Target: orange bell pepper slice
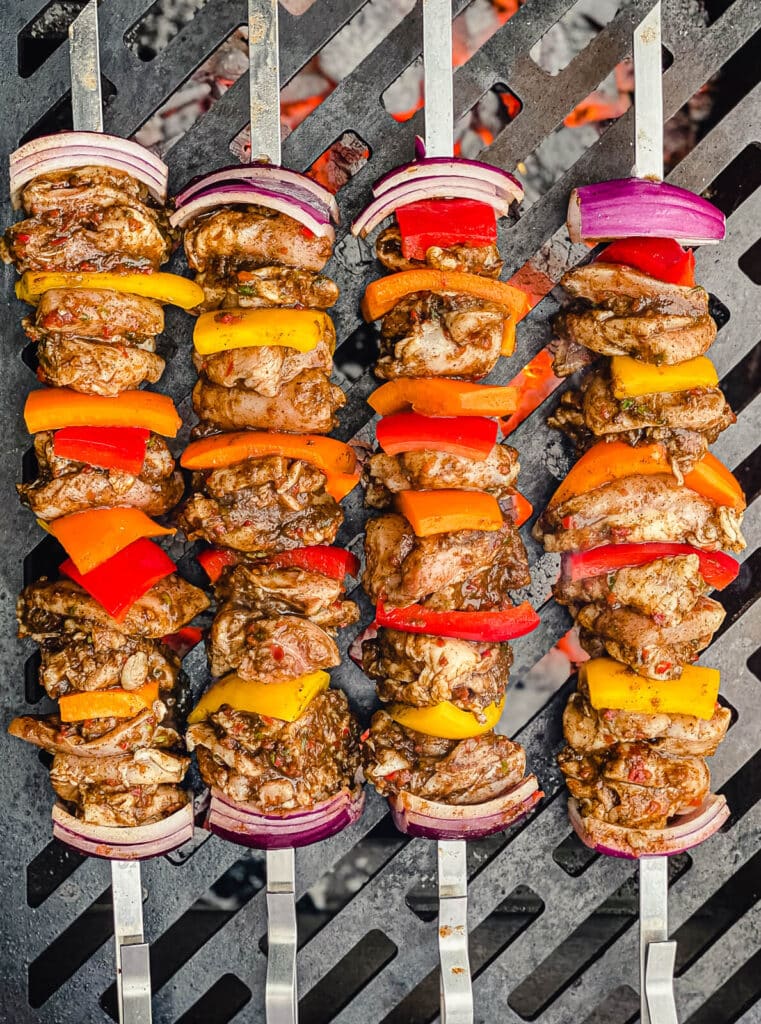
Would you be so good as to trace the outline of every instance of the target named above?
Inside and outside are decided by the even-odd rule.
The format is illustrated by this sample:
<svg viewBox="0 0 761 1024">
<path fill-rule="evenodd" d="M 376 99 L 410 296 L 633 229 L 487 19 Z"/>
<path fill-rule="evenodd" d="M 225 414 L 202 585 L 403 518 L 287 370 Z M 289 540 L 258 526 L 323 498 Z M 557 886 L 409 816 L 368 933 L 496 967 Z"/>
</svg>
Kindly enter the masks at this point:
<svg viewBox="0 0 761 1024">
<path fill-rule="evenodd" d="M 159 699 L 159 681 L 151 681 L 136 689 L 129 691 L 117 688 L 77 693 L 62 696 L 59 700 L 59 714 L 62 722 L 74 722 L 97 718 L 131 718 L 148 708 Z"/>
<path fill-rule="evenodd" d="M 503 527 L 503 516 L 496 498 L 488 493 L 445 489 L 429 491 L 402 490 L 397 496 L 398 511 L 409 521 L 417 537 L 424 537 L 463 530 L 497 531 Z"/>
<path fill-rule="evenodd" d="M 410 409 L 423 415 L 436 416 L 451 416 L 464 415 L 501 417 L 513 414 L 519 405 L 519 390 L 514 387 L 477 384 L 463 381 L 432 378 L 399 378 L 386 383 L 374 391 L 367 400 L 371 408 L 380 415 L 387 415 Z"/>
<path fill-rule="evenodd" d="M 504 282 L 461 271 L 443 271 L 430 268 L 421 268 L 387 275 L 373 282 L 367 287 L 361 306 L 364 319 L 369 322 L 380 319 L 407 295 L 421 291 L 452 292 L 470 295 L 505 307 L 514 321 L 519 322 L 531 309 L 530 301 L 526 293 Z"/>
<path fill-rule="evenodd" d="M 739 483 L 736 478 L 724 464 L 709 451 L 693 468 L 684 478 L 685 485 L 698 492 L 718 505 L 728 506 L 740 511 L 746 508 L 745 496 Z"/>
<path fill-rule="evenodd" d="M 160 526 L 139 509 L 128 507 L 118 507 L 105 509 L 93 509 L 64 516 L 48 524 L 41 523 L 62 545 L 80 573 L 89 572 L 140 538 L 174 534 L 176 530 Z"/>
<path fill-rule="evenodd" d="M 173 402 L 168 396 L 143 390 L 127 390 L 115 397 L 108 397 L 83 394 L 66 388 L 44 388 L 30 393 L 25 403 L 24 414 L 27 429 L 32 435 L 41 431 L 78 426 L 103 427 L 141 427 L 167 437 L 176 437 L 182 422 Z"/>
</svg>

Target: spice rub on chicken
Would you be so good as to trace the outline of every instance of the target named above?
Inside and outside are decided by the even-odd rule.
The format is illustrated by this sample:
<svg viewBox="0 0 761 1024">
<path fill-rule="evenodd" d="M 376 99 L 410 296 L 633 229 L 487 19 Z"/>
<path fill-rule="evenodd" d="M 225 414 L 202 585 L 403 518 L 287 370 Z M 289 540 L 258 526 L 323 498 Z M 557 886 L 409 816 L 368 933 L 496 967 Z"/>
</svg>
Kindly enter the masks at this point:
<svg viewBox="0 0 761 1024">
<path fill-rule="evenodd" d="M 233 269 L 226 269 L 224 264 L 197 274 L 196 281 L 204 290 L 204 301 L 198 312 L 220 308 L 267 308 L 284 307 L 328 309 L 338 301 L 339 291 L 337 285 L 327 276 L 311 271 L 289 266 L 258 266 L 244 262 Z"/>
<path fill-rule="evenodd" d="M 319 341 L 314 348 L 306 352 L 284 346 L 258 346 L 228 350 L 203 356 L 193 352 L 194 367 L 205 382 L 203 401 L 208 402 L 207 385 L 215 385 L 228 389 L 239 387 L 264 398 L 281 398 L 281 390 L 308 371 L 318 371 L 323 374 L 327 393 L 332 401 L 338 399 L 328 381 L 333 366 L 332 343 L 326 338 Z M 234 403 L 243 404 L 246 398 L 229 398 L 228 404 L 232 407 Z M 274 403 L 265 403 L 260 401 L 263 409 Z M 324 414 L 318 413 L 315 419 L 322 419 Z"/>
<path fill-rule="evenodd" d="M 376 255 L 380 263 L 390 271 L 395 272 L 425 267 L 449 271 L 462 271 L 492 278 L 498 278 L 504 265 L 496 244 L 473 246 L 458 244 L 447 246 L 430 246 L 426 251 L 425 260 L 405 258 L 402 252 L 402 239 L 399 227 L 395 224 L 385 229 L 379 234 L 375 244 Z"/>
</svg>

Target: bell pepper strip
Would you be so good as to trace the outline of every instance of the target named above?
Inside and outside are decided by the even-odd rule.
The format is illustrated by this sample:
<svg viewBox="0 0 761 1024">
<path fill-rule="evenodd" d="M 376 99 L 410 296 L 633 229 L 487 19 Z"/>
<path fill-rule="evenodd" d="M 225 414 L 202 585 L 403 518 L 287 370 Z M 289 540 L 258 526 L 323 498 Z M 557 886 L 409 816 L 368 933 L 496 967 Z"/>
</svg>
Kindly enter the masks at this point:
<svg viewBox="0 0 761 1024">
<path fill-rule="evenodd" d="M 540 623 L 540 617 L 527 601 L 510 608 L 486 611 L 436 611 L 417 604 L 399 608 L 386 605 L 381 599 L 376 608 L 376 625 L 406 632 L 456 638 L 476 642 L 502 642 L 531 633 Z"/>
<path fill-rule="evenodd" d="M 151 433 L 148 429 L 139 427 L 65 427 L 56 432 L 53 439 L 53 451 L 55 456 L 101 468 L 121 470 L 137 477 L 141 473 L 145 459 L 146 447 Z"/>
<path fill-rule="evenodd" d="M 98 427 L 140 427 L 167 437 L 175 437 L 183 423 L 173 403 L 168 396 L 144 390 L 128 390 L 114 397 L 108 397 L 84 394 L 65 388 L 44 388 L 28 394 L 24 409 L 24 417 L 28 431 L 33 434 L 43 431 L 79 426 Z"/>
<path fill-rule="evenodd" d="M 398 493 L 396 499 L 399 512 L 409 521 L 417 537 L 426 537 L 438 534 L 466 530 L 496 531 L 502 528 L 504 520 L 497 499 L 485 492 L 443 489 L 426 491 L 405 490 Z"/>
<path fill-rule="evenodd" d="M 253 458 L 275 455 L 302 460 L 327 473 L 352 473 L 356 468 L 356 454 L 350 445 L 322 435 L 302 435 L 261 431 L 242 431 L 215 435 L 193 442 L 187 446 L 181 458 L 181 466 L 193 470 L 202 470 L 226 467 Z"/>
<path fill-rule="evenodd" d="M 512 356 L 515 350 L 516 340 L 516 325 L 515 321 L 511 319 L 503 324 L 503 331 L 501 341 L 500 352 L 501 356 L 506 357 Z"/>
<path fill-rule="evenodd" d="M 610 362 L 612 390 L 615 397 L 620 400 L 658 393 L 675 393 L 692 390 L 694 388 L 716 388 L 719 382 L 716 370 L 710 359 L 704 356 L 694 358 L 672 366 L 659 366 L 642 362 L 630 356 L 614 356 Z"/>
<path fill-rule="evenodd" d="M 352 473 L 334 473 L 326 472 L 326 477 L 325 490 L 337 502 L 341 501 L 358 485 L 361 475 L 359 471 Z"/>
<path fill-rule="evenodd" d="M 498 703 L 492 703 L 482 710 L 486 721 L 481 721 L 471 712 L 465 711 L 448 701 L 427 707 L 416 707 L 395 702 L 387 707 L 387 712 L 392 719 L 404 727 L 423 734 L 446 739 L 458 740 L 470 738 L 490 732 L 496 725 L 501 717 L 504 706 L 504 698 Z"/>
<path fill-rule="evenodd" d="M 343 581 L 347 575 L 356 577 L 360 569 L 359 559 L 349 551 L 338 547 L 327 545 L 316 545 L 295 549 L 277 554 L 267 560 L 267 564 L 277 567 L 296 567 Z"/>
<path fill-rule="evenodd" d="M 403 412 L 384 417 L 377 424 L 376 435 L 379 446 L 388 456 L 407 452 L 425 450 L 434 450 L 483 462 L 493 449 L 497 439 L 498 426 L 494 420 L 484 417 L 429 417 L 413 412 Z"/>
<path fill-rule="evenodd" d="M 408 260 L 425 260 L 428 249 L 432 247 L 447 248 L 457 245 L 479 247 L 494 244 L 497 238 L 497 225 L 495 210 L 487 204 L 468 199 L 432 199 L 413 202 L 396 209 L 396 218 L 400 229 L 402 254 Z"/>
<path fill-rule="evenodd" d="M 160 526 L 139 509 L 128 507 L 114 507 L 89 510 L 66 515 L 44 526 L 61 543 L 80 574 L 88 573 L 141 538 L 175 534 L 176 530 Z"/>
<path fill-rule="evenodd" d="M 136 689 L 127 691 L 121 688 L 116 688 L 68 694 L 59 698 L 59 714 L 62 722 L 74 722 L 100 718 L 132 718 L 153 705 L 159 698 L 159 681 L 151 681 Z"/>
<path fill-rule="evenodd" d="M 617 572 L 622 569 L 634 567 L 664 558 L 689 555 L 696 555 L 700 561 L 700 574 L 707 584 L 715 589 L 722 590 L 737 578 L 741 565 L 732 557 L 721 552 L 704 551 L 689 544 L 651 542 L 639 544 L 630 543 L 599 546 L 587 551 L 562 554 L 561 560 L 561 573 L 563 578 L 573 581 Z"/>
<path fill-rule="evenodd" d="M 309 309 L 275 308 L 235 308 L 205 313 L 198 317 L 193 334 L 194 347 L 199 354 L 206 355 L 228 350 L 258 346 L 283 346 L 303 352 L 312 351 L 321 339 L 328 338 L 332 352 L 335 346 L 335 329 L 329 316 L 322 311 Z"/>
<path fill-rule="evenodd" d="M 512 520 L 516 528 L 521 527 L 530 519 L 533 514 L 533 506 L 529 500 L 515 488 L 510 488 L 510 496 L 512 503 Z"/>
<path fill-rule="evenodd" d="M 199 563 L 207 575 L 212 584 L 217 583 L 225 568 L 239 563 L 239 553 L 228 549 L 216 548 L 210 548 L 203 551 L 196 556 Z"/>
<path fill-rule="evenodd" d="M 684 476 L 684 482 L 687 487 L 696 491 L 716 504 L 722 506 L 727 506 L 739 511 L 744 510 L 746 506 L 745 496 L 738 481 L 728 468 L 709 451 L 699 462 L 695 463 L 692 470 Z"/>
<path fill-rule="evenodd" d="M 598 710 L 610 709 L 645 714 L 684 714 L 707 720 L 713 717 L 719 692 L 720 672 L 716 669 L 690 665 L 683 666 L 682 675 L 678 680 L 664 680 L 645 678 L 613 659 L 603 657 L 591 659 L 579 667 L 579 679 L 588 686 L 590 703 Z"/>
<path fill-rule="evenodd" d="M 204 290 L 195 282 L 184 277 L 166 272 L 121 274 L 105 272 L 46 272 L 26 271 L 15 287 L 17 298 L 34 305 L 45 292 L 59 288 L 79 288 L 109 290 L 138 295 L 155 300 L 163 304 L 172 304 L 184 309 L 191 309 L 204 301 Z"/>
<path fill-rule="evenodd" d="M 158 545 L 145 538 L 141 537 L 87 573 L 80 573 L 70 557 L 58 567 L 61 573 L 80 585 L 118 622 L 123 621 L 132 605 L 162 579 L 176 571 L 176 564 Z"/>
<path fill-rule="evenodd" d="M 693 250 L 685 249 L 673 239 L 663 238 L 632 237 L 611 242 L 596 258 L 595 262 L 616 263 L 632 267 L 652 277 L 665 282 L 688 287 L 695 287 L 695 259 Z"/>
<path fill-rule="evenodd" d="M 367 400 L 371 408 L 377 413 L 384 416 L 410 409 L 422 415 L 433 416 L 491 416 L 500 417 L 512 415 L 517 410 L 520 395 L 518 389 L 508 386 L 497 386 L 433 378 L 400 378 L 386 383 L 374 391 Z"/>
<path fill-rule="evenodd" d="M 203 631 L 199 627 L 189 626 L 185 626 L 173 633 L 163 637 L 161 642 L 171 649 L 181 660 L 203 639 Z"/>
<path fill-rule="evenodd" d="M 300 717 L 314 698 L 329 688 L 330 678 L 329 673 L 319 670 L 284 682 L 270 683 L 263 681 L 246 681 L 233 673 L 212 684 L 188 716 L 188 725 L 203 721 L 223 705 L 228 705 L 237 710 L 292 722 Z"/>
<path fill-rule="evenodd" d="M 521 321 L 531 309 L 529 298 L 523 291 L 501 281 L 461 271 L 445 271 L 428 268 L 421 268 L 387 275 L 370 283 L 366 290 L 361 306 L 364 319 L 369 322 L 379 320 L 408 295 L 423 291 L 467 294 L 504 307 L 515 322 Z"/>
</svg>

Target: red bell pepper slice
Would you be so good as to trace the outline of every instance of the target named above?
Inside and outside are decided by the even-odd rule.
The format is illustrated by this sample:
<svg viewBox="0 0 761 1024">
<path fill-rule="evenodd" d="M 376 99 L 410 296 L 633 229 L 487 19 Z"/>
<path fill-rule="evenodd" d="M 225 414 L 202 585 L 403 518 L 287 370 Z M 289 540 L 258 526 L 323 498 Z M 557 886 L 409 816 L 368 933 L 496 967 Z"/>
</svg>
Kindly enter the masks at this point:
<svg viewBox="0 0 761 1024">
<path fill-rule="evenodd" d="M 510 495 L 512 502 L 512 519 L 515 526 L 520 527 L 529 520 L 533 513 L 533 506 L 530 501 L 515 488 L 510 488 Z"/>
<path fill-rule="evenodd" d="M 200 642 L 203 636 L 203 632 L 199 627 L 189 626 L 185 626 L 174 633 L 167 635 L 162 638 L 162 642 L 167 646 L 182 659 Z"/>
<path fill-rule="evenodd" d="M 239 560 L 239 555 L 235 552 L 228 549 L 214 548 L 209 548 L 197 555 L 197 560 L 213 584 L 217 582 L 226 567 L 237 564 Z"/>
<path fill-rule="evenodd" d="M 278 554 L 267 560 L 268 564 L 280 567 L 287 567 L 292 566 L 319 573 L 341 581 L 348 575 L 354 576 L 358 574 L 360 566 L 358 558 L 350 552 L 338 547 L 326 545 L 315 545 L 308 547 L 298 548 Z"/>
<path fill-rule="evenodd" d="M 427 249 L 433 246 L 445 248 L 460 244 L 464 244 L 472 247 L 494 244 L 497 238 L 496 214 L 493 208 L 487 204 L 468 199 L 432 199 L 410 203 L 398 209 L 396 215 L 402 239 L 402 255 L 409 260 L 425 260 Z"/>
<path fill-rule="evenodd" d="M 610 263 L 620 263 L 637 269 L 659 280 L 677 285 L 695 287 L 695 259 L 693 250 L 685 250 L 673 239 L 663 238 L 634 237 L 615 241 L 608 245 L 595 260 Z"/>
<path fill-rule="evenodd" d="M 722 590 L 738 576 L 740 565 L 735 559 L 721 552 L 708 552 L 684 543 L 655 543 L 629 543 L 601 546 L 588 551 L 564 554 L 562 558 L 562 574 L 564 578 L 574 581 L 648 563 L 660 558 L 692 554 L 697 555 L 700 561 L 700 571 L 703 578 L 710 586 Z"/>
<path fill-rule="evenodd" d="M 529 633 L 540 624 L 540 617 L 527 601 L 517 606 L 499 610 L 481 611 L 435 611 L 416 604 L 401 608 L 386 606 L 383 601 L 379 601 L 376 610 L 376 625 L 407 632 L 428 634 L 474 641 L 503 642 Z"/>
<path fill-rule="evenodd" d="M 146 538 L 140 538 L 88 572 L 81 574 L 71 559 L 67 559 L 58 567 L 61 573 L 80 585 L 118 622 L 122 622 L 133 604 L 153 587 L 157 582 L 176 571 L 176 564 L 159 546 Z"/>
<path fill-rule="evenodd" d="M 376 434 L 379 446 L 386 454 L 393 455 L 409 451 L 434 450 L 479 461 L 486 459 L 496 443 L 498 430 L 497 422 L 487 417 L 475 416 L 431 417 L 412 412 L 401 412 L 384 417 L 378 422 Z"/>
<path fill-rule="evenodd" d="M 138 427 L 103 427 L 71 426 L 56 430 L 53 441 L 53 451 L 56 456 L 106 469 L 119 469 L 136 476 L 140 474 L 145 460 L 146 448 L 151 432 L 147 429 Z"/>
</svg>

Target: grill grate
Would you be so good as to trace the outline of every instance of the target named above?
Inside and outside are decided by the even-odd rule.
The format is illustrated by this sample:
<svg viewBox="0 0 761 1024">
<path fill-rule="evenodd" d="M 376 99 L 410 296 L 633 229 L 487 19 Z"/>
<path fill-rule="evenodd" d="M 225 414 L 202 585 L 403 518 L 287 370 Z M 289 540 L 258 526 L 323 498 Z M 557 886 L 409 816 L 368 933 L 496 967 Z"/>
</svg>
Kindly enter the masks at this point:
<svg viewBox="0 0 761 1024">
<path fill-rule="evenodd" d="M 569 834 L 561 782 L 552 757 L 560 742 L 560 712 L 568 687 L 564 685 L 518 734 L 548 796 L 528 825 L 470 846 L 470 924 L 477 1021 L 622 1024 L 637 1017 L 637 940 L 633 865 L 584 853 Z M 437 1012 L 433 845 L 398 838 L 373 793 L 358 826 L 296 856 L 301 893 L 299 969 L 303 1024 L 426 1024 Z M 761 758 L 755 717 L 761 670 L 760 502 L 746 513 L 746 568 L 726 596 L 731 615 L 704 660 L 723 669 L 723 695 L 737 713 L 729 738 L 712 762 L 716 788 L 726 792 L 735 815 L 723 833 L 672 865 L 671 926 L 681 944 L 676 990 L 682 1019 L 697 1024 L 761 1022 L 761 907 L 756 866 L 761 850 Z M 9 914 L 3 936 L 0 1020 L 55 1023 L 111 1021 L 113 1002 L 107 865 L 70 855 L 49 840 L 51 795 L 43 765 L 2 732 L 0 738 L 4 816 L 0 902 Z M 145 865 L 145 930 L 152 943 L 155 1020 L 191 1024 L 263 1019 L 265 909 L 261 857 L 199 834 L 194 848 Z M 726 243 L 698 252 L 698 276 L 729 314 L 711 354 L 739 412 L 738 425 L 722 436 L 715 450 L 740 476 L 753 499 L 761 489 L 761 399 L 755 396 L 761 365 L 759 238 L 761 219 L 761 70 L 757 57 L 743 95 L 673 172 L 671 180 L 701 193 L 714 187 L 730 216 Z M 571 6 L 569 0 L 531 0 L 464 65 L 455 76 L 456 117 L 500 81 L 523 103 L 520 113 L 497 137 L 486 158 L 509 168 L 533 151 L 630 51 L 631 30 L 653 4 L 634 0 L 554 78 L 533 63 L 528 51 Z M 421 114 L 398 126 L 384 109 L 380 96 L 420 51 L 419 4 L 284 142 L 284 163 L 304 169 L 347 130 L 366 141 L 372 157 L 339 194 L 346 221 L 366 202 L 370 182 L 411 153 Z M 14 638 L 13 603 L 25 570 L 36 575 L 50 562 L 51 548 L 15 499 L 14 486 L 30 444 L 20 418 L 23 399 L 34 379 L 19 322 L 23 309 L 10 297 L 14 273 L 3 271 L 5 365 L 0 384 L 0 406 L 5 443 L 0 475 L 0 500 L 5 510 L 0 555 L 0 653 L 3 724 L 23 707 L 26 651 Z M 130 136 L 246 17 L 241 0 L 210 0 L 152 61 L 140 61 L 131 47 L 129 32 L 153 5 L 147 0 L 106 0 L 100 13 L 102 72 L 108 84 L 105 130 Z M 624 115 L 500 238 L 510 274 L 531 261 L 555 279 L 584 253 L 568 246 L 561 226 L 571 186 L 627 173 L 632 163 L 632 111 Z M 673 61 L 663 80 L 666 116 L 673 115 L 744 46 L 759 49 L 761 5 L 752 0 L 708 4 L 723 11 L 706 29 L 696 24 L 691 0 L 665 0 L 664 43 Z M 4 102 L 0 138 L 7 153 L 58 108 L 69 89 L 66 46 L 60 47 L 26 78 L 17 73 L 19 39 L 47 4 L 21 0 L 0 5 L 0 84 Z M 335 316 L 339 340 L 338 366 L 363 365 L 341 381 L 350 390 L 340 435 L 348 439 L 368 427 L 371 345 L 358 317 L 358 300 L 374 265 L 367 245 L 342 236 L 330 270 L 343 291 Z M 168 153 L 172 186 L 229 162 L 229 145 L 247 121 L 246 79 L 238 81 Z M 282 77 L 288 82 L 363 5 L 364 0 L 318 0 L 300 17 L 281 10 Z M 570 464 L 570 453 L 543 422 L 552 396 L 512 436 L 522 460 L 521 488 L 539 509 Z M 167 347 L 175 353 L 161 384 L 187 416 L 191 408 L 190 320 L 175 310 L 168 315 Z M 564 611 L 545 603 L 542 629 L 516 644 L 515 682 L 535 685 L 528 673 L 568 627 Z M 516 356 L 493 377 L 505 381 L 546 345 L 555 299 L 549 295 L 520 329 Z M 337 679 L 365 715 L 372 704 L 372 687 L 347 658 Z M 546 602 L 554 565 L 529 541 L 536 603 Z M 362 519 L 361 498 L 352 496 L 341 541 L 357 549 Z M 195 685 L 204 685 L 203 654 L 198 650 L 187 661 Z M 11 219 L 3 174 L 3 224 Z"/>
</svg>

